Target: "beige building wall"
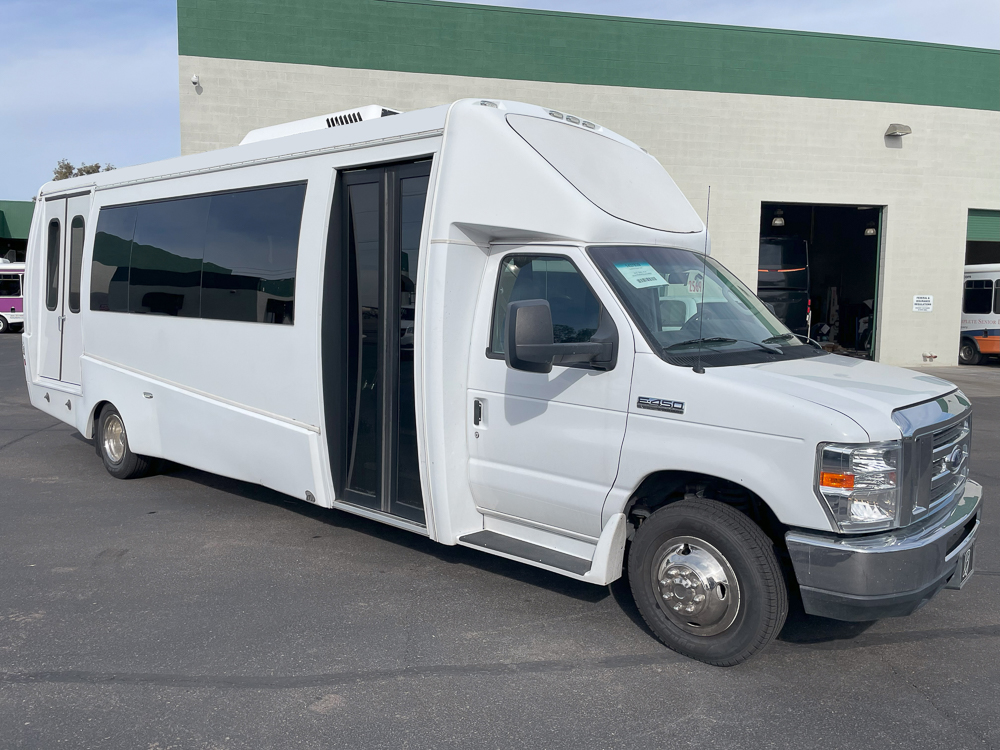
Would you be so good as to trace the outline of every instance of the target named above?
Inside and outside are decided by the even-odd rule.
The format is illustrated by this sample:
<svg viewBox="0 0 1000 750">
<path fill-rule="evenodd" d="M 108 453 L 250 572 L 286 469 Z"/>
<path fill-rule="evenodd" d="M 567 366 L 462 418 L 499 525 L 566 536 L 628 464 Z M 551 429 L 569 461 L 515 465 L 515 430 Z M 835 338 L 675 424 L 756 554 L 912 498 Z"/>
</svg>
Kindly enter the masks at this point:
<svg viewBox="0 0 1000 750">
<path fill-rule="evenodd" d="M 712 188 L 710 228 L 714 255 L 755 289 L 761 202 L 782 202 L 885 206 L 878 327 L 877 358 L 882 362 L 907 366 L 931 364 L 923 355 L 936 354 L 933 365 L 956 364 L 968 208 L 1000 209 L 1000 112 L 885 103 L 587 85 L 409 73 L 181 56 L 179 66 L 182 153 L 187 154 L 237 145 L 248 130 L 372 103 L 411 111 L 467 97 L 503 98 L 538 104 L 589 118 L 627 137 L 650 151 L 666 168 L 704 219 L 708 186 Z M 910 125 L 913 134 L 888 140 L 883 135 L 890 122 Z M 933 312 L 913 312 L 913 295 L 934 295 Z M 199 75 L 199 86 L 191 85 L 191 75 Z"/>
</svg>

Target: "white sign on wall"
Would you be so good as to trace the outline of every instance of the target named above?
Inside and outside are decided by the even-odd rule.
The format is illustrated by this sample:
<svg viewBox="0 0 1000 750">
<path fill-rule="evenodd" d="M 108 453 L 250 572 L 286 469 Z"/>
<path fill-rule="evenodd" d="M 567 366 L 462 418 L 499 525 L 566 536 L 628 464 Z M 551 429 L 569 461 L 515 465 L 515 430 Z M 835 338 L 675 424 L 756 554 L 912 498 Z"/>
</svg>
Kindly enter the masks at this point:
<svg viewBox="0 0 1000 750">
<path fill-rule="evenodd" d="M 933 295 L 914 295 L 913 300 L 913 312 L 932 312 L 933 308 Z"/>
</svg>

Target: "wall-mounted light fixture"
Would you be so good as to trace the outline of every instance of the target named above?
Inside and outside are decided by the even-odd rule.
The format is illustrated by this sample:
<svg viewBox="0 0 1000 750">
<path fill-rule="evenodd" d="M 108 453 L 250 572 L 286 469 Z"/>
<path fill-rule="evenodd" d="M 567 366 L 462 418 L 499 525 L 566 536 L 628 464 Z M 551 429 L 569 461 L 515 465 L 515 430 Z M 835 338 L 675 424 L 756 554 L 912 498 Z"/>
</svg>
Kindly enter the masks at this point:
<svg viewBox="0 0 1000 750">
<path fill-rule="evenodd" d="M 782 227 L 785 225 L 785 221 L 783 217 L 783 212 L 781 209 L 777 209 L 775 213 L 771 223 L 772 227 Z"/>
<path fill-rule="evenodd" d="M 198 86 L 200 81 L 200 79 L 199 75 L 195 74 L 190 78 L 191 82 L 194 86 Z"/>
<path fill-rule="evenodd" d="M 877 230 L 876 225 L 874 221 L 869 221 L 864 231 L 864 236 L 877 236 Z"/>
<path fill-rule="evenodd" d="M 900 137 L 912 133 L 912 129 L 907 125 L 896 123 L 891 123 L 885 133 L 885 136 L 896 136 Z"/>
</svg>

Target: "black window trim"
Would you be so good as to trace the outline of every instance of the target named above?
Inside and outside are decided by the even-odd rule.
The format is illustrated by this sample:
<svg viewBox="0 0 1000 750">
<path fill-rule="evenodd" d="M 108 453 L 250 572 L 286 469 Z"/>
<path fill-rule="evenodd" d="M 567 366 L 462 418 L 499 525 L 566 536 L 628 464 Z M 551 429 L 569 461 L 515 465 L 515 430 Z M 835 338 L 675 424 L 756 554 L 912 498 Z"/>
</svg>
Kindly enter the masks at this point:
<svg viewBox="0 0 1000 750">
<path fill-rule="evenodd" d="M 82 281 L 83 269 L 83 262 L 86 240 L 86 231 L 87 219 L 81 214 L 77 214 L 70 222 L 69 246 L 67 275 L 68 281 L 66 292 L 67 300 L 67 306 L 72 314 L 79 314 L 83 307 Z M 73 285 L 73 225 L 80 219 L 83 237 L 79 251 L 79 267 L 76 280 L 77 292 L 77 305 L 74 310 L 71 300 Z"/>
<path fill-rule="evenodd" d="M 50 312 L 56 311 L 59 306 L 59 276 L 61 272 L 61 264 L 62 246 L 63 240 L 61 230 L 61 222 L 57 217 L 53 217 L 49 222 L 47 226 L 48 231 L 46 235 L 46 272 L 45 279 L 46 283 L 45 292 L 45 303 L 46 309 Z M 52 289 L 51 280 L 52 275 L 51 234 L 51 228 L 54 223 L 57 228 L 56 269 L 55 301 L 51 307 L 49 304 L 49 294 Z"/>
<path fill-rule="evenodd" d="M 295 180 L 253 185 L 235 188 L 225 188 L 206 192 L 175 195 L 138 201 L 128 201 L 120 203 L 109 203 L 98 206 L 98 225 L 100 214 L 103 210 L 134 207 L 138 208 L 144 205 L 169 203 L 175 201 L 234 194 L 268 189 L 299 186 L 304 186 L 305 190 L 302 212 L 299 218 L 299 241 L 301 245 L 302 233 L 302 223 L 306 208 L 305 200 L 308 195 L 309 178 Z M 211 320 L 232 323 L 247 323 L 252 321 L 239 321 L 222 318 L 206 317 L 199 315 L 196 320 Z M 95 310 L 90 306 L 90 312 L 109 312 L 119 314 L 146 314 L 129 310 L 117 311 Z M 299 247 L 296 247 L 296 279 L 298 275 L 298 253 Z M 132 244 L 135 240 L 135 226 L 133 226 Z M 128 268 L 131 275 L 131 260 Z M 289 327 L 295 326 L 293 322 Z"/>
<path fill-rule="evenodd" d="M 498 265 L 496 280 L 494 286 L 494 292 L 491 298 L 491 311 L 487 345 L 484 355 L 490 360 L 505 360 L 505 354 L 493 352 L 492 347 L 492 335 L 495 321 L 496 303 L 503 266 L 509 258 L 526 255 L 535 258 L 549 258 L 567 260 L 574 268 L 599 305 L 599 321 L 603 318 L 607 307 L 573 259 L 568 256 L 554 253 L 509 252 L 502 256 Z M 587 363 L 581 364 L 554 364 L 559 367 L 592 369 Z"/>
</svg>

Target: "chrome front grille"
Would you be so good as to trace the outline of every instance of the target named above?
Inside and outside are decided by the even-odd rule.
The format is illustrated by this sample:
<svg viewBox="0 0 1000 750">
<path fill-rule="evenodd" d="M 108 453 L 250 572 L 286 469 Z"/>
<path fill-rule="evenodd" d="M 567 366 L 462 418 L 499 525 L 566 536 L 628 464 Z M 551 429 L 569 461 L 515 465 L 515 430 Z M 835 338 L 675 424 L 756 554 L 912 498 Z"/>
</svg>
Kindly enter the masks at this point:
<svg viewBox="0 0 1000 750">
<path fill-rule="evenodd" d="M 971 445 L 971 404 L 960 390 L 948 395 L 894 412 L 893 418 L 900 427 L 903 434 L 902 474 L 900 484 L 904 497 L 898 522 L 903 526 L 933 516 L 950 504 L 960 492 L 968 476 Z"/>
<path fill-rule="evenodd" d="M 944 501 L 968 478 L 969 456 L 971 449 L 971 419 L 967 418 L 958 424 L 933 433 L 933 447 L 931 469 L 931 485 L 928 510 L 933 511 Z M 913 512 L 918 513 L 916 506 Z"/>
</svg>

